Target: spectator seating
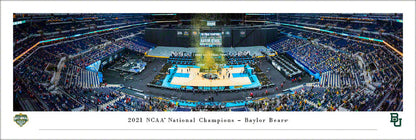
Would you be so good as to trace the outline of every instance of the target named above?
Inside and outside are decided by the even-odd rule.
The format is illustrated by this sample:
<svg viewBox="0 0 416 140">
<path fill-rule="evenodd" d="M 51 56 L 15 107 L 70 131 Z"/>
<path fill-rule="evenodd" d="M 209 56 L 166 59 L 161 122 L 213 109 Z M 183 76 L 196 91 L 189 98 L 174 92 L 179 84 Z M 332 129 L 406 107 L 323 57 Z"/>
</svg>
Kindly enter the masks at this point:
<svg viewBox="0 0 416 140">
<path fill-rule="evenodd" d="M 100 85 L 98 74 L 97 72 L 93 72 L 88 70 L 80 69 L 79 74 L 76 78 L 75 81 L 77 83 L 74 83 L 80 87 L 87 88 L 92 88 L 99 87 Z"/>
<path fill-rule="evenodd" d="M 184 65 L 195 65 L 194 58 L 191 56 L 170 56 L 167 61 L 167 63 L 175 64 Z"/>
<path fill-rule="evenodd" d="M 242 56 L 234 55 L 226 55 L 225 57 L 227 61 L 227 64 L 230 65 L 240 65 L 249 64 L 253 64 L 255 63 L 254 58 L 250 55 L 240 55 Z"/>
</svg>

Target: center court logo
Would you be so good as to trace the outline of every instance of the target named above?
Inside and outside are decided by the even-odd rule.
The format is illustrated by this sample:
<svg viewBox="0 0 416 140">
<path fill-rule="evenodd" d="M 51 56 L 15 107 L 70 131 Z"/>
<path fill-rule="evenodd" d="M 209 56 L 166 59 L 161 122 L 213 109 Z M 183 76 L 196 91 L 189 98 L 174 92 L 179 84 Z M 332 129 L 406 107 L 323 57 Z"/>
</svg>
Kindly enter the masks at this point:
<svg viewBox="0 0 416 140">
<path fill-rule="evenodd" d="M 391 114 L 391 118 L 390 122 L 394 123 L 394 126 L 397 127 L 401 127 L 401 123 L 402 119 L 401 117 L 400 119 L 398 113 L 389 113 Z"/>
<path fill-rule="evenodd" d="M 21 114 L 16 114 L 14 117 L 14 121 L 21 127 L 28 122 L 28 118 L 26 114 L 19 113 Z"/>
</svg>

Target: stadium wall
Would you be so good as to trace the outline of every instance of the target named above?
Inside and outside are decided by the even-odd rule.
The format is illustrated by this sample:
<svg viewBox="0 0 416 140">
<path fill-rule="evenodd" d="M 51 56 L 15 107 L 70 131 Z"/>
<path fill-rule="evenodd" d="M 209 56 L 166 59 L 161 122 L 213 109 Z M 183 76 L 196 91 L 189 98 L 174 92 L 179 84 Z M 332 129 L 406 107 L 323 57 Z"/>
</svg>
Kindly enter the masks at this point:
<svg viewBox="0 0 416 140">
<path fill-rule="evenodd" d="M 145 28 L 145 41 L 153 43 L 159 46 L 173 46 L 190 47 L 191 41 L 191 37 L 194 36 L 193 32 L 197 32 L 197 37 L 199 37 L 199 32 L 211 32 L 215 31 L 220 32 L 230 32 L 230 35 L 224 34 L 222 36 L 222 43 L 223 47 L 229 47 L 234 46 L 232 47 L 245 46 L 264 46 L 269 43 L 279 40 L 283 35 L 275 28 L 221 28 L 205 29 L 205 31 L 194 30 L 190 29 L 175 29 L 153 28 Z"/>
</svg>

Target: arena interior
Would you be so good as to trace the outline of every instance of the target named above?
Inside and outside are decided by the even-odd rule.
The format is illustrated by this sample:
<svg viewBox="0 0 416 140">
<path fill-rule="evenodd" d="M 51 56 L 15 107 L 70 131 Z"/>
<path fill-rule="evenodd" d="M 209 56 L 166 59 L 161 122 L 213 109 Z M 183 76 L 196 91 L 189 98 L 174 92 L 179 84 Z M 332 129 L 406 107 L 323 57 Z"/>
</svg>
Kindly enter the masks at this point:
<svg viewBox="0 0 416 140">
<path fill-rule="evenodd" d="M 13 91 L 14 111 L 403 111 L 403 14 L 386 14 L 364 13 L 350 14 L 301 14 L 242 13 L 224 14 L 158 13 L 136 14 L 78 14 L 56 13 L 52 14 L 17 13 L 13 14 Z"/>
</svg>

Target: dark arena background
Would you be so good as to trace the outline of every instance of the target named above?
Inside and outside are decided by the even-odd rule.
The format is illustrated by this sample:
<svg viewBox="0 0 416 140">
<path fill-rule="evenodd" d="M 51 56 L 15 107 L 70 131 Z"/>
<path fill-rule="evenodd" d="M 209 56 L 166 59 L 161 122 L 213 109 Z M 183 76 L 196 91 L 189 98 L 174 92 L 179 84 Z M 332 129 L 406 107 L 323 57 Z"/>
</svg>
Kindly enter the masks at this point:
<svg viewBox="0 0 416 140">
<path fill-rule="evenodd" d="M 320 14 L 270 14 L 251 13 L 229 14 L 177 14 L 173 13 L 133 14 L 68 14 L 64 13 L 40 14 L 15 13 L 13 28 L 13 69 L 14 111 L 403 111 L 403 15 L 394 13 Z"/>
</svg>

